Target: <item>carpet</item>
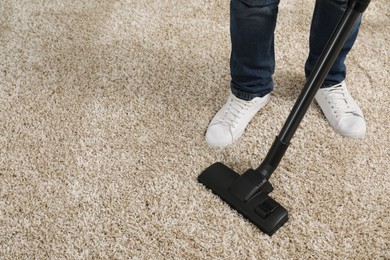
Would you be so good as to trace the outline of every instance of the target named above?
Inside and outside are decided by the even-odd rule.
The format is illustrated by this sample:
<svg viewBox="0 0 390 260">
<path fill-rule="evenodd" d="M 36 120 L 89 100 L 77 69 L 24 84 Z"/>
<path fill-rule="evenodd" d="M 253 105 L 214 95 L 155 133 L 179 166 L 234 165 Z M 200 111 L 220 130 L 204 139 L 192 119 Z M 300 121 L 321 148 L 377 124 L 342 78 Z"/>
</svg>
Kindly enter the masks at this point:
<svg viewBox="0 0 390 260">
<path fill-rule="evenodd" d="M 284 122 L 305 81 L 303 67 L 308 51 L 308 34 L 313 7 L 313 0 L 281 1 L 275 37 L 276 55 L 275 89 L 270 102 L 252 121 L 240 141 L 224 149 L 211 148 L 204 142 L 204 134 L 210 120 L 225 101 L 229 90 L 229 1 L 215 0 L 174 1 L 90 0 L 74 1 L 44 0 L 2 0 L 0 4 L 0 259 L 308 259 L 390 259 L 390 193 L 389 68 L 390 3 L 386 0 L 373 0 L 365 14 L 358 39 L 347 60 L 349 89 L 363 110 L 367 121 L 367 134 L 364 139 L 350 140 L 334 133 L 316 104 L 312 104 L 296 133 L 286 154 L 271 180 L 275 189 L 272 196 L 289 210 L 289 221 L 271 237 L 264 234 L 197 182 L 197 176 L 212 163 L 220 160 L 241 174 L 249 168 L 258 166 Z"/>
</svg>

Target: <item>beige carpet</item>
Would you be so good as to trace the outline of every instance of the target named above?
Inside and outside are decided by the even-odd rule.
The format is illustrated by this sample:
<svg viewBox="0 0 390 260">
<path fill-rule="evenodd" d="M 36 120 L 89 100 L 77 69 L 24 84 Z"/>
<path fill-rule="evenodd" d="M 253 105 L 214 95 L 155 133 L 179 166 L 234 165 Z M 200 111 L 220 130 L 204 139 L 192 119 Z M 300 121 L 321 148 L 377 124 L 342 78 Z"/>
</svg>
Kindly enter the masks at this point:
<svg viewBox="0 0 390 260">
<path fill-rule="evenodd" d="M 348 86 L 367 116 L 368 134 L 363 140 L 344 139 L 333 132 L 316 105 L 311 106 L 281 164 L 271 179 L 276 190 L 271 195 L 289 210 L 290 220 L 271 238 L 262 233 L 197 182 L 197 175 L 215 161 L 222 161 L 240 173 L 260 163 L 287 116 L 304 82 L 303 67 L 307 53 L 308 32 L 313 5 L 311 0 L 282 1 L 276 35 L 277 60 L 276 87 L 270 104 L 254 118 L 243 137 L 235 144 L 225 149 L 212 149 L 204 141 L 204 133 L 210 119 L 225 101 L 229 86 L 229 1 L 218 0 L 168 1 L 123 0 L 119 1 L 1 0 L 0 5 L 0 259 L 7 259 L 256 259 L 305 259 L 309 258 L 390 259 L 390 196 L 389 65 L 390 3 L 386 0 L 374 0 L 367 11 L 356 47 L 348 58 Z"/>
</svg>

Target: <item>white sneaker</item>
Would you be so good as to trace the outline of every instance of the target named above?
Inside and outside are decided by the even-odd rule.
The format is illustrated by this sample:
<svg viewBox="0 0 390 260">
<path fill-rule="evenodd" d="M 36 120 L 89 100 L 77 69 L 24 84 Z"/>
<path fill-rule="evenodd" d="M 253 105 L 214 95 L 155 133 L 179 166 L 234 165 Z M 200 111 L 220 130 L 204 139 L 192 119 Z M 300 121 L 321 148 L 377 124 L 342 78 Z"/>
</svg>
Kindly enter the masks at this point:
<svg viewBox="0 0 390 260">
<path fill-rule="evenodd" d="M 318 91 L 315 98 L 333 129 L 343 136 L 353 138 L 360 138 L 364 136 L 366 132 L 366 123 L 362 111 L 347 90 L 345 82 L 344 81 L 329 88 L 323 88 Z"/>
<path fill-rule="evenodd" d="M 246 127 L 250 121 L 259 110 L 267 104 L 270 99 L 270 95 L 268 94 L 263 97 L 257 97 L 249 101 L 242 100 L 236 97 L 231 93 L 228 98 L 227 102 L 223 106 L 216 114 L 209 124 L 205 137 L 206 141 L 210 146 L 217 147 L 224 147 L 236 141 L 244 132 Z"/>
</svg>

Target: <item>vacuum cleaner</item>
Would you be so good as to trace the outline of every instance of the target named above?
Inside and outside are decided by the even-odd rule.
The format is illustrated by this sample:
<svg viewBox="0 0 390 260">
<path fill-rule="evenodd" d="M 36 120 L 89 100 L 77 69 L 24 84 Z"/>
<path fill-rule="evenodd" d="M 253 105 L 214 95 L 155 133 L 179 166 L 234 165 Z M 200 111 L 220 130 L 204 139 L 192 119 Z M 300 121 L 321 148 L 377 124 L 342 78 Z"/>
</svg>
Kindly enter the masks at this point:
<svg viewBox="0 0 390 260">
<path fill-rule="evenodd" d="M 331 68 L 355 24 L 369 5 L 370 0 L 349 0 L 348 6 L 327 43 L 321 55 L 307 80 L 288 117 L 279 134 L 275 139 L 266 156 L 258 168 L 254 169 L 250 169 L 241 175 L 237 173 L 232 169 L 220 162 L 216 162 L 203 171 L 198 177 L 198 181 L 209 189 L 261 230 L 271 237 L 288 219 L 288 211 L 280 204 L 268 195 L 273 189 L 269 179 L 279 164 L 287 149 L 294 134 L 310 105 L 316 93 L 324 81 Z"/>
</svg>

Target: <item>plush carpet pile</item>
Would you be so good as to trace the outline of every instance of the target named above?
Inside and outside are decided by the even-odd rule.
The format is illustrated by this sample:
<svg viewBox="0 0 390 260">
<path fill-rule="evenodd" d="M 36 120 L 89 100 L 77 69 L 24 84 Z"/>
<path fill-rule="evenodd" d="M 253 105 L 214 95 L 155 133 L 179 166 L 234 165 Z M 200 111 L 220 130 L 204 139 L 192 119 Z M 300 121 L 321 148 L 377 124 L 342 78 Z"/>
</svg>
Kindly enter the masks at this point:
<svg viewBox="0 0 390 260">
<path fill-rule="evenodd" d="M 172 1 L 94 0 L 71 1 L 49 0 L 0 0 L 0 259 L 127 259 L 304 259 L 311 258 L 390 259 L 390 153 L 389 68 L 390 3 L 386 0 L 373 0 L 365 14 L 359 37 L 347 60 L 348 72 L 347 84 L 366 116 L 368 131 L 365 138 L 356 140 L 346 139 L 334 133 L 316 104 L 312 104 L 279 167 L 271 179 L 275 189 L 272 196 L 289 210 L 289 220 L 272 238 L 264 234 L 197 182 L 196 177 L 213 162 L 222 161 L 240 173 L 259 165 L 290 111 L 304 83 L 303 67 L 308 51 L 308 35 L 314 0 L 281 1 L 276 32 L 276 60 L 275 87 L 270 104 L 255 117 L 240 140 L 225 149 L 210 148 L 204 141 L 204 133 L 210 120 L 225 101 L 229 90 L 229 1 L 215 0 Z"/>
</svg>

